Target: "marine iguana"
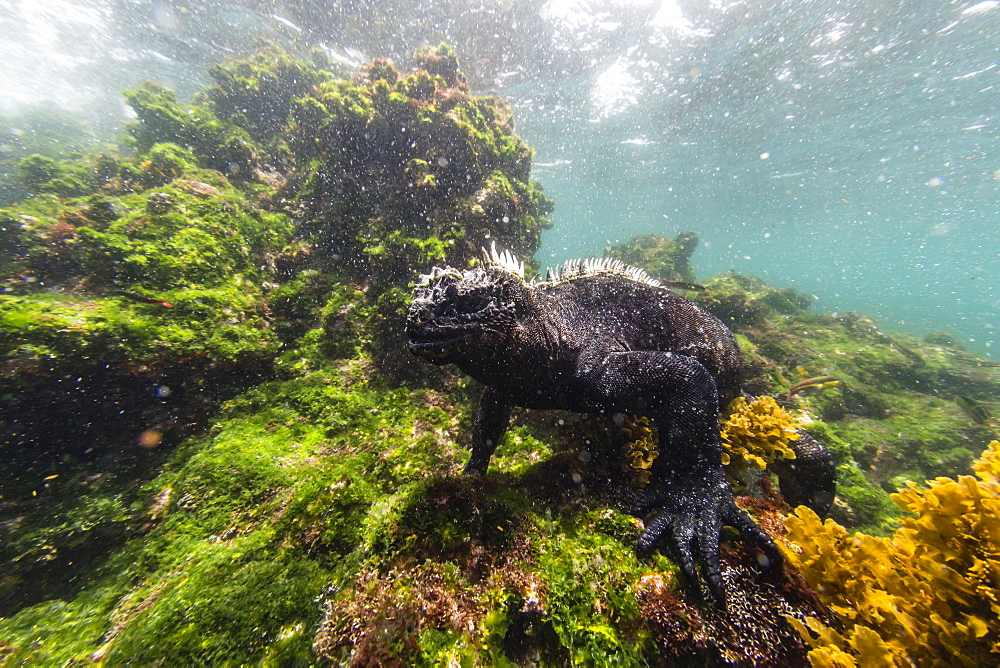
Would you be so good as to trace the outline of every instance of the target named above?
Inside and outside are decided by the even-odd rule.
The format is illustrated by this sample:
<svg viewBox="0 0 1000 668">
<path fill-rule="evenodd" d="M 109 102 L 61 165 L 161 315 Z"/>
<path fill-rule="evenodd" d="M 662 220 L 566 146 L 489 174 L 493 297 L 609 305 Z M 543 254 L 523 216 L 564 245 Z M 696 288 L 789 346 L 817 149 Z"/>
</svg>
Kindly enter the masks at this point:
<svg viewBox="0 0 1000 668">
<path fill-rule="evenodd" d="M 435 267 L 416 286 L 405 324 L 409 350 L 423 360 L 438 365 L 452 363 L 485 385 L 474 422 L 471 457 L 463 472 L 482 476 L 507 427 L 513 406 L 581 412 L 650 416 L 658 428 L 660 452 L 635 513 L 649 516 L 638 542 L 640 552 L 650 551 L 665 534 L 672 539 L 679 565 L 691 584 L 699 582 L 695 562 L 700 562 L 708 588 L 721 603 L 726 599 L 719 563 L 719 535 L 723 525 L 735 526 L 775 564 L 782 559 L 774 543 L 736 503 L 721 462 L 719 411 L 741 393 L 743 359 L 733 334 L 723 323 L 639 270 L 614 260 L 571 261 L 542 281 L 525 282 L 523 263 L 493 247 L 480 266 L 467 271 Z"/>
</svg>

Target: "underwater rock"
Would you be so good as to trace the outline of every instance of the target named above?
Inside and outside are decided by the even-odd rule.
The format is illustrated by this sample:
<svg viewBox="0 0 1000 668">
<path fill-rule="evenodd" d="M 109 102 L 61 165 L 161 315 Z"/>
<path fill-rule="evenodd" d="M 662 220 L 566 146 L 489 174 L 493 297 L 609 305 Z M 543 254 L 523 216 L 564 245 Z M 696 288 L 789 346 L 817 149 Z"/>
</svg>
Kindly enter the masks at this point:
<svg viewBox="0 0 1000 668">
<path fill-rule="evenodd" d="M 247 131 L 232 123 L 220 119 L 207 107 L 198 105 L 182 106 L 170 90 L 154 82 L 146 82 L 140 88 L 124 91 L 126 99 L 139 119 L 129 125 L 129 131 L 135 139 L 138 152 L 143 153 L 150 151 L 154 145 L 171 143 L 190 148 L 204 168 L 216 170 L 237 181 L 251 180 L 260 163 L 255 146 Z"/>
<path fill-rule="evenodd" d="M 308 94 L 320 83 L 334 78 L 332 73 L 319 68 L 313 63 L 297 57 L 272 44 L 262 47 L 249 57 L 229 60 L 210 66 L 208 72 L 216 84 L 207 88 L 201 94 L 218 117 L 250 133 L 255 141 L 265 143 L 272 141 L 285 130 L 294 99 Z"/>
<path fill-rule="evenodd" d="M 17 169 L 21 182 L 32 194 L 50 193 L 63 197 L 71 197 L 91 192 L 94 186 L 93 170 L 88 162 L 81 160 L 57 160 L 36 154 L 21 159 L 17 164 Z"/>
<path fill-rule="evenodd" d="M 417 54 L 417 70 L 402 74 L 388 61 L 375 60 L 352 80 L 330 80 L 319 83 L 310 95 L 294 99 L 289 122 L 289 146 L 295 164 L 278 198 L 296 218 L 296 241 L 313 249 L 299 266 L 340 274 L 346 282 L 363 285 L 370 304 L 377 304 L 378 313 L 370 342 L 378 367 L 396 382 L 419 382 L 422 375 L 404 356 L 402 326 L 409 284 L 416 271 L 433 263 L 450 262 L 464 265 L 495 241 L 530 255 L 538 246 L 541 231 L 549 226 L 547 215 L 552 205 L 530 176 L 531 150 L 512 132 L 510 108 L 500 98 L 472 96 L 450 49 L 442 45 Z"/>
<path fill-rule="evenodd" d="M 654 278 L 693 282 L 695 278 L 690 259 L 698 244 L 698 236 L 692 232 L 683 232 L 673 239 L 668 239 L 656 234 L 639 235 L 630 239 L 623 244 L 613 245 L 606 249 L 604 255 L 621 261 L 631 266 L 641 267 Z"/>
<path fill-rule="evenodd" d="M 706 291 L 695 294 L 691 299 L 723 321 L 736 332 L 744 333 L 764 324 L 777 314 L 788 315 L 804 314 L 812 302 L 812 298 L 791 288 L 774 288 L 766 285 L 761 279 L 732 273 L 714 277 L 705 282 Z"/>
<path fill-rule="evenodd" d="M 319 84 L 312 96 L 296 99 L 292 113 L 290 147 L 297 163 L 283 192 L 298 221 L 299 235 L 319 249 L 326 266 L 348 272 L 355 280 L 371 283 L 378 292 L 408 283 L 414 270 L 434 262 L 466 263 L 495 241 L 529 256 L 537 246 L 541 230 L 549 226 L 546 216 L 551 206 L 538 185 L 529 179 L 531 151 L 511 130 L 511 113 L 505 101 L 472 95 L 460 74 L 449 66 L 437 74 L 422 68 L 425 63 L 441 69 L 441 62 L 450 62 L 446 46 L 418 55 L 418 70 L 403 75 L 386 61 L 375 61 L 353 81 L 333 80 Z"/>
<path fill-rule="evenodd" d="M 278 344 L 261 303 L 261 254 L 282 247 L 292 228 L 284 214 L 260 212 L 218 172 L 198 169 L 194 155 L 173 144 L 156 144 L 133 162 L 137 192 L 116 197 L 99 194 L 65 200 L 42 195 L 0 213 L 5 220 L 18 222 L 9 229 L 16 244 L 3 263 L 5 292 L 0 295 L 0 445 L 7 473 L 0 482 L 0 497 L 13 503 L 25 520 L 15 534 L 7 536 L 0 555 L 6 562 L 0 603 L 7 614 L 46 597 L 70 595 L 86 582 L 85 570 L 97 565 L 145 524 L 112 498 L 142 483 L 185 436 L 202 430 L 223 400 L 273 374 L 273 361 Z M 53 520 L 48 513 L 53 507 L 83 515 L 86 529 Z M 38 535 L 31 528 L 49 523 L 50 528 Z M 0 520 L 9 519 L 8 511 L 0 509 Z M 107 504 L 88 502 L 92 494 Z"/>
</svg>

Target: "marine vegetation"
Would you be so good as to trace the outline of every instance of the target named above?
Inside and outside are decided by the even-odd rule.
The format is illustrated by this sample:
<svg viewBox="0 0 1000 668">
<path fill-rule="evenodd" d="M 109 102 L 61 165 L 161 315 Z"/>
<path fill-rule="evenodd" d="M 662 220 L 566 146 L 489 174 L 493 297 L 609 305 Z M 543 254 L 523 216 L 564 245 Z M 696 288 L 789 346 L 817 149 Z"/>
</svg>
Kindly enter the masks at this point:
<svg viewBox="0 0 1000 668">
<path fill-rule="evenodd" d="M 787 521 L 788 557 L 835 615 L 836 624 L 828 626 L 815 617 L 792 621 L 813 648 L 808 654 L 812 666 L 995 665 L 1000 659 L 1000 633 L 996 621 L 1000 613 L 1000 442 L 992 441 L 973 466 L 976 476 L 940 477 L 927 482 L 925 490 L 912 483 L 892 496 L 906 515 L 891 538 L 874 537 L 859 533 L 852 535 L 830 518 L 823 522 L 810 510 L 801 506 Z"/>
<path fill-rule="evenodd" d="M 106 147 L 98 137 L 99 130 L 80 114 L 62 109 L 49 100 L 36 103 L 16 106 L 12 114 L 0 116 L 0 207 L 12 204 L 26 197 L 30 190 L 23 181 L 25 172 L 18 168 L 19 163 L 30 156 L 37 156 L 58 161 L 79 158 L 86 153 L 98 151 Z"/>
<path fill-rule="evenodd" d="M 458 68 L 453 50 L 443 45 L 416 54 L 418 70 L 402 74 L 388 61 L 376 59 L 353 79 L 320 82 L 308 95 L 293 100 L 286 137 L 295 164 L 275 199 L 299 219 L 295 243 L 275 260 L 280 271 L 289 275 L 309 269 L 338 273 L 344 281 L 363 286 L 370 300 L 379 300 L 380 325 L 373 331 L 373 354 L 381 371 L 401 381 L 421 377 L 405 354 L 402 327 L 413 271 L 437 262 L 466 263 L 495 241 L 530 255 L 538 245 L 551 205 L 536 182 L 529 178 L 532 150 L 512 131 L 512 113 L 503 99 L 473 95 Z"/>
<path fill-rule="evenodd" d="M 630 418 L 625 417 L 620 428 L 625 440 L 623 469 L 632 473 L 634 482 L 638 487 L 650 483 L 651 471 L 653 463 L 659 455 L 659 442 L 655 427 L 647 417 Z"/>
<path fill-rule="evenodd" d="M 788 444 L 799 438 L 799 423 L 769 396 L 760 397 L 749 402 L 741 396 L 734 399 L 725 410 L 730 416 L 722 423 L 723 464 L 730 465 L 740 461 L 744 467 L 749 465 L 763 471 L 778 458 L 795 459 L 796 453 Z"/>
<path fill-rule="evenodd" d="M 613 245 L 606 249 L 605 255 L 623 262 L 628 265 L 642 268 L 657 279 L 678 282 L 694 282 L 694 272 L 689 260 L 698 246 L 698 236 L 692 232 L 683 232 L 671 240 L 655 234 L 641 235 L 633 238 L 622 244 Z"/>
<path fill-rule="evenodd" d="M 413 363 L 403 327 L 414 281 L 436 263 L 469 268 L 492 241 L 530 259 L 551 204 L 530 177 L 531 157 L 502 100 L 473 94 L 448 47 L 433 47 L 403 65 L 376 59 L 352 75 L 335 72 L 329 61 L 264 48 L 211 69 L 212 86 L 186 101 L 154 83 L 125 92 L 137 115 L 126 136 L 135 153 L 121 157 L 105 146 L 70 146 L 57 126 L 55 150 L 40 135 L 18 145 L 23 166 L 17 204 L 0 209 L 0 534 L 0 665 L 314 665 L 560 664 L 631 665 L 803 664 L 809 646 L 790 621 L 816 618 L 833 628 L 839 621 L 793 569 L 761 569 L 756 547 L 728 537 L 718 553 L 728 610 L 692 595 L 668 549 L 637 557 L 634 545 L 647 527 L 628 511 L 656 482 L 651 473 L 664 451 L 653 423 L 627 413 L 600 416 L 516 410 L 483 478 L 463 477 L 481 386 L 451 369 Z M 842 525 L 877 536 L 898 528 L 889 493 L 909 480 L 966 473 L 976 444 L 996 439 L 993 423 L 973 420 L 954 397 L 997 415 L 998 371 L 939 332 L 924 338 L 882 330 L 867 316 L 809 314 L 809 296 L 729 273 L 702 281 L 706 289 L 690 295 L 734 330 L 745 360 L 747 391 L 770 397 L 836 457 L 839 495 L 832 513 Z M 781 456 L 733 499 L 774 541 L 782 541 L 785 502 L 766 481 L 781 464 L 803 464 Z M 656 262 L 655 279 L 681 280 L 695 238 L 686 232 L 680 238 L 630 240 L 630 263 Z M 829 374 L 845 380 L 837 391 L 785 394 L 795 383 Z"/>
</svg>

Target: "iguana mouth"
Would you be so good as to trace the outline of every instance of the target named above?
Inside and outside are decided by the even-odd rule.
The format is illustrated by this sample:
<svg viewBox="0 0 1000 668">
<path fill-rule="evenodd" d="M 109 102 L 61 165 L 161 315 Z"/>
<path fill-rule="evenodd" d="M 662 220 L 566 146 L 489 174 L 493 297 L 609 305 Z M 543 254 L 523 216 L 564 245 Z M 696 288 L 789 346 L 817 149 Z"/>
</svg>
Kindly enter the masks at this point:
<svg viewBox="0 0 1000 668">
<path fill-rule="evenodd" d="M 464 332 L 457 334 L 453 332 L 408 332 L 410 339 L 406 347 L 413 353 L 427 360 L 446 357 L 460 344 L 472 339 L 474 334 L 470 332 Z"/>
</svg>

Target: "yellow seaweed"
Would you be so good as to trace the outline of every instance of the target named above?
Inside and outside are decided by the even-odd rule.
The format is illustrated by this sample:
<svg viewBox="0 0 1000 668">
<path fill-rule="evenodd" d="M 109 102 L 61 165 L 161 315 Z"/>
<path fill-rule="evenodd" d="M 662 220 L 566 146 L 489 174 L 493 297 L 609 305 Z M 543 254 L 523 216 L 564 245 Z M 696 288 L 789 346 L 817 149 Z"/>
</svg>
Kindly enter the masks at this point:
<svg viewBox="0 0 1000 668">
<path fill-rule="evenodd" d="M 798 421 L 778 405 L 772 397 L 762 396 L 749 403 L 741 396 L 729 403 L 728 411 L 731 416 L 722 423 L 723 463 L 741 468 L 752 466 L 763 471 L 768 464 L 778 459 L 795 459 L 795 454 L 788 444 L 798 438 Z"/>
<path fill-rule="evenodd" d="M 627 439 L 623 449 L 622 469 L 632 474 L 634 484 L 642 486 L 649 482 L 652 465 L 659 453 L 656 436 L 649 419 L 645 417 L 632 418 L 627 416 L 624 423 L 620 428 L 622 435 Z"/>
<path fill-rule="evenodd" d="M 824 523 L 811 509 L 800 507 L 785 520 L 791 547 L 786 550 L 789 561 L 796 566 L 838 619 L 842 632 L 834 631 L 815 618 L 793 623 L 813 649 L 808 655 L 813 666 L 998 665 L 1000 656 L 1000 445 L 994 440 L 974 465 L 975 477 L 937 478 L 921 489 L 912 483 L 891 497 L 908 514 L 890 540 L 861 534 L 849 535 L 845 528 L 828 518 Z"/>
</svg>

